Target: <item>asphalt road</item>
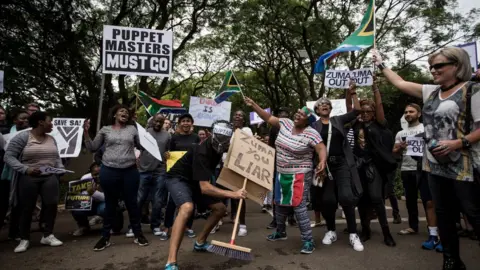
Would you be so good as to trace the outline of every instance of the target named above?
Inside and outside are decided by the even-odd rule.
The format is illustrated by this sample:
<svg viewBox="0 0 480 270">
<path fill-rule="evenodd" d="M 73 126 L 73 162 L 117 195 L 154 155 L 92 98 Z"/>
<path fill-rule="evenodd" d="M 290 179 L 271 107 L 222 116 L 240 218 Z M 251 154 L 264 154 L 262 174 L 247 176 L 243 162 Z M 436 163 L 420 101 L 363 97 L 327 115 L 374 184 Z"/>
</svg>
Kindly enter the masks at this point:
<svg viewBox="0 0 480 270">
<path fill-rule="evenodd" d="M 321 244 L 325 228 L 319 227 L 313 230 L 317 248 L 313 254 L 307 255 L 300 254 L 301 243 L 298 228 L 288 227 L 288 240 L 270 243 L 264 238 L 272 231 L 265 228 L 270 221 L 270 215 L 259 212 L 259 207 L 250 202 L 247 214 L 248 236 L 237 239 L 237 245 L 251 248 L 255 258 L 252 262 L 239 261 L 208 253 L 192 253 L 193 240 L 185 237 L 179 255 L 180 269 L 197 270 L 217 270 L 240 269 L 265 270 L 298 269 L 302 270 L 315 269 L 335 270 L 346 269 L 403 269 L 436 270 L 441 269 L 442 255 L 433 251 L 421 250 L 421 242 L 427 238 L 426 230 L 417 235 L 399 236 L 395 233 L 407 226 L 405 221 L 400 225 L 391 225 L 391 229 L 397 242 L 397 247 L 391 248 L 383 245 L 381 231 L 377 223 L 372 224 L 373 235 L 371 240 L 365 243 L 365 252 L 356 252 L 348 244 L 348 235 L 341 233 L 346 226 L 339 216 L 337 229 L 339 240 L 329 247 Z M 63 247 L 42 247 L 39 242 L 41 233 L 32 233 L 31 247 L 26 253 L 18 254 L 13 253 L 16 243 L 6 240 L 6 230 L 0 231 L 0 269 L 100 269 L 104 270 L 115 269 L 127 270 L 142 269 L 163 269 L 167 258 L 168 241 L 162 242 L 151 234 L 148 226 L 144 226 L 145 235 L 151 241 L 148 247 L 140 247 L 132 243 L 133 240 L 120 236 L 112 237 L 113 246 L 101 252 L 94 252 L 93 247 L 99 238 L 100 225 L 96 225 L 93 232 L 81 237 L 74 237 L 69 234 L 76 228 L 69 212 L 59 213 L 55 230 L 58 238 L 64 242 Z M 461 238 L 461 253 L 468 269 L 480 269 L 480 247 L 477 242 Z M 221 227 L 220 231 L 210 237 L 211 239 L 228 242 L 233 224 L 227 223 Z M 203 226 L 204 220 L 196 220 L 193 227 L 197 231 Z M 403 202 L 401 202 L 401 213 L 406 216 Z"/>
</svg>

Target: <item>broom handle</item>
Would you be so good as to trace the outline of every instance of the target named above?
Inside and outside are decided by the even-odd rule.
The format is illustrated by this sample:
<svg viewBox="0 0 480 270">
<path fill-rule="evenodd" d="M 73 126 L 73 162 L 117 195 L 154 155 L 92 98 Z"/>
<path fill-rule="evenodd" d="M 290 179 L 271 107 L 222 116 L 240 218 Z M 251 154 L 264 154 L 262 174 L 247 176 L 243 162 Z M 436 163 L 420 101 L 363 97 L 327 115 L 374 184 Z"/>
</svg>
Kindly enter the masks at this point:
<svg viewBox="0 0 480 270">
<path fill-rule="evenodd" d="M 239 222 L 240 215 L 243 204 L 244 199 L 240 199 L 237 210 L 237 212 L 234 225 L 232 234 L 230 244 L 234 245 L 236 234 L 237 236 L 237 230 Z M 244 178 L 243 188 L 241 189 L 245 189 L 246 187 L 247 182 L 247 178 Z"/>
</svg>

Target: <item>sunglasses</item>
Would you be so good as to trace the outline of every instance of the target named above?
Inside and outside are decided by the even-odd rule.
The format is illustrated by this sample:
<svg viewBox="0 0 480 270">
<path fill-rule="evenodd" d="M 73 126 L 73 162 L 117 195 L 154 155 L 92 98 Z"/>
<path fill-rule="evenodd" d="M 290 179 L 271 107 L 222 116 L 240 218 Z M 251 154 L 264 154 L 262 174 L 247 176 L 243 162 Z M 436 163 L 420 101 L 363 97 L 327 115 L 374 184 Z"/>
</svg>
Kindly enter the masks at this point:
<svg viewBox="0 0 480 270">
<path fill-rule="evenodd" d="M 433 65 L 431 65 L 429 67 L 430 72 L 432 69 L 438 70 L 441 69 L 446 66 L 456 64 L 456 62 L 446 62 L 442 63 L 438 63 Z"/>
</svg>

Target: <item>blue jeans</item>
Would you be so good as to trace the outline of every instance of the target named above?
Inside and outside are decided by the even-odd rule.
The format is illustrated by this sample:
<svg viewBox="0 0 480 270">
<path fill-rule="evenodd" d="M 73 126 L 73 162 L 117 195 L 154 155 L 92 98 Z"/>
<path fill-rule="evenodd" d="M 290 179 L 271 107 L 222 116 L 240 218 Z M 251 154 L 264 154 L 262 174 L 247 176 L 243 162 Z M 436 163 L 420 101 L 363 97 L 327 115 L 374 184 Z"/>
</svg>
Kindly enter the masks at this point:
<svg viewBox="0 0 480 270">
<path fill-rule="evenodd" d="M 79 227 L 89 227 L 89 224 L 88 217 L 97 215 L 103 218 L 105 217 L 105 202 L 95 202 L 94 200 L 91 211 L 71 211 L 71 213 L 76 222 Z"/>
<path fill-rule="evenodd" d="M 152 231 L 155 228 L 159 228 L 160 226 L 162 216 L 162 209 L 165 205 L 165 198 L 167 194 L 165 183 L 165 174 L 156 172 L 141 172 L 140 175 L 140 183 L 137 196 L 139 209 L 141 209 L 145 203 L 150 198 L 152 198 L 151 226 Z"/>
<path fill-rule="evenodd" d="M 100 172 L 100 181 L 105 197 L 105 213 L 103 231 L 102 235 L 108 239 L 110 236 L 110 231 L 115 221 L 117 213 L 118 200 L 123 197 L 123 200 L 127 209 L 131 226 L 136 238 L 143 233 L 140 222 L 140 210 L 138 207 L 137 197 L 139 185 L 140 176 L 135 166 L 127 168 L 113 168 L 102 165 Z"/>
</svg>

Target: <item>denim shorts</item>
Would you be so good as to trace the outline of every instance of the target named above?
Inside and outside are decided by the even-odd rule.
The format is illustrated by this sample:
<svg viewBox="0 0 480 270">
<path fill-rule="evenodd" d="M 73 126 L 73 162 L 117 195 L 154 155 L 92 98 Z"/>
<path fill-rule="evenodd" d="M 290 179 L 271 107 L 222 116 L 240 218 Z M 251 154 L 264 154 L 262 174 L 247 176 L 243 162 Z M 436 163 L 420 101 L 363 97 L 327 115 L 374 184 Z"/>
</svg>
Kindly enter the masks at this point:
<svg viewBox="0 0 480 270">
<path fill-rule="evenodd" d="M 192 203 L 196 204 L 200 208 L 205 209 L 214 204 L 221 202 L 221 199 L 205 195 L 202 194 L 199 185 L 194 185 L 190 184 L 184 180 L 174 177 L 167 177 L 166 182 L 166 186 L 170 194 L 170 197 L 178 208 L 185 203 Z"/>
</svg>

